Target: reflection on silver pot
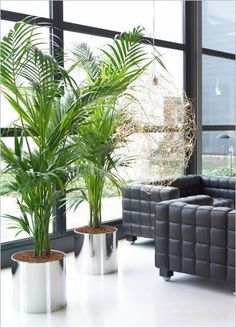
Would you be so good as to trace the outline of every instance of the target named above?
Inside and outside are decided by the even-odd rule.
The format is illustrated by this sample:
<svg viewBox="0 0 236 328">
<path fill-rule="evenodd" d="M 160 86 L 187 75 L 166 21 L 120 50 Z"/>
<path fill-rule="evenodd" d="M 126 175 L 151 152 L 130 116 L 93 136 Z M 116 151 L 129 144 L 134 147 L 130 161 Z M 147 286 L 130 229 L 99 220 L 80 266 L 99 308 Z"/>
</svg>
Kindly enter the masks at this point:
<svg viewBox="0 0 236 328">
<path fill-rule="evenodd" d="M 66 280 L 65 257 L 64 253 L 60 252 L 64 257 L 59 260 L 43 263 L 32 263 L 15 260 L 13 254 L 12 259 L 13 292 L 13 300 L 16 309 L 26 313 L 43 313 L 55 311 L 65 306 L 66 304 Z"/>
<path fill-rule="evenodd" d="M 117 230 L 115 227 L 113 232 L 100 233 L 96 234 L 79 232 L 78 230 L 74 230 L 75 234 L 75 263 L 77 272 L 85 274 L 96 275 L 102 275 L 110 273 L 116 272 L 118 268 L 117 261 L 117 246 L 118 248 Z"/>
</svg>

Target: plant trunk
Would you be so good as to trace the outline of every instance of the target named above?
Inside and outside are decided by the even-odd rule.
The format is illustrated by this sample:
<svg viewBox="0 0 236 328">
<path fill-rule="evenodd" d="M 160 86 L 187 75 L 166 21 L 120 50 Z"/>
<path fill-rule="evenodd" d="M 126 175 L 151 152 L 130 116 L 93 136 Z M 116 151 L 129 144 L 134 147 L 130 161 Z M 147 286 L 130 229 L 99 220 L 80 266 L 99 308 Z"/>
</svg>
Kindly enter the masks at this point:
<svg viewBox="0 0 236 328">
<path fill-rule="evenodd" d="M 99 228 L 101 225 L 101 200 L 99 200 L 97 205 L 93 207 L 90 206 L 90 222 L 89 226 L 92 228 Z"/>
<path fill-rule="evenodd" d="M 35 252 L 35 256 L 39 257 L 42 256 L 46 256 L 50 255 L 50 251 L 49 234 L 49 219 L 48 222 L 45 226 L 41 227 L 39 231 L 36 232 L 37 238 L 34 239 Z M 46 218 L 46 214 L 42 214 L 40 215 L 45 215 Z"/>
</svg>

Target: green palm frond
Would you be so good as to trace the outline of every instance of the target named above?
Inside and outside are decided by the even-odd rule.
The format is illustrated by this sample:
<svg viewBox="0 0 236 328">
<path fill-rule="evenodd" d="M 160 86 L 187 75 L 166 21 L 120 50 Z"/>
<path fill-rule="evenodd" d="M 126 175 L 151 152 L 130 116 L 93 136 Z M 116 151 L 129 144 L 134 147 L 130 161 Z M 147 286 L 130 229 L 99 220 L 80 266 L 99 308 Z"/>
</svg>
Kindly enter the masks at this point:
<svg viewBox="0 0 236 328">
<path fill-rule="evenodd" d="M 100 68 L 98 64 L 98 60 L 97 59 L 89 47 L 86 43 L 79 43 L 81 44 L 76 44 L 74 45 L 74 49 L 72 50 L 72 54 L 74 58 L 72 60 L 73 63 L 69 70 L 69 71 L 73 71 L 76 68 L 83 70 L 87 73 L 90 80 L 93 81 L 95 80 L 97 75 L 100 74 Z"/>
<path fill-rule="evenodd" d="M 34 24 L 32 19 L 27 19 L 26 21 L 20 22 L 15 24 L 13 29 L 11 29 L 7 35 L 2 38 L 1 45 L 0 57 L 1 61 L 1 83 L 11 89 L 15 87 L 18 79 L 22 71 L 27 64 L 31 57 L 27 57 L 26 54 L 28 47 L 33 45 L 36 46 L 41 44 L 39 37 L 38 27 Z"/>
</svg>

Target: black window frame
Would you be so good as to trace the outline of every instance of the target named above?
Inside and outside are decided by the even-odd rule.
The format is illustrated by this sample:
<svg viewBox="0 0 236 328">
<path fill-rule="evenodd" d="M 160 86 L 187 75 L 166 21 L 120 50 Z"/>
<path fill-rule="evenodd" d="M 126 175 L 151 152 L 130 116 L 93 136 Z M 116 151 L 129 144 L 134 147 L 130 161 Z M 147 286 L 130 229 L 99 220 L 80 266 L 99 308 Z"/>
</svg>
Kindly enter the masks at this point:
<svg viewBox="0 0 236 328">
<path fill-rule="evenodd" d="M 183 51 L 183 77 L 184 87 L 188 96 L 193 100 L 196 117 L 198 141 L 188 167 L 185 172 L 187 174 L 199 173 L 199 162 L 201 158 L 201 64 L 201 31 L 201 1 L 195 1 L 183 0 L 183 43 L 179 43 L 165 40 L 155 39 L 144 37 L 142 42 L 150 44 L 154 42 L 154 46 Z M 92 35 L 96 36 L 112 38 L 121 32 L 112 30 L 68 22 L 63 20 L 63 1 L 49 1 L 50 11 L 50 18 L 35 17 L 36 23 L 48 23 L 51 27 L 53 34 L 56 38 L 57 44 L 60 39 L 59 46 L 63 48 L 63 43 L 64 31 L 74 32 Z M 66 229 L 66 217 L 64 209 L 56 206 L 55 211 L 56 217 L 53 226 L 53 232 L 50 236 L 51 247 L 67 252 L 73 251 L 73 229 L 69 230 Z M 1 266 L 6 267 L 10 265 L 10 256 L 16 252 L 27 249 L 32 248 L 32 243 L 30 238 L 6 242 L 2 243 L 1 251 L 2 261 Z M 1 10 L 1 20 L 16 22 L 30 16 L 22 13 Z M 118 234 L 119 238 L 124 238 L 124 233 L 122 227 L 122 218 L 115 220 L 105 222 L 118 228 Z M 52 53 L 56 53 L 55 49 L 51 41 Z M 4 136 L 4 128 L 1 128 L 1 135 Z M 13 136 L 13 131 L 9 131 L 8 136 Z"/>
</svg>

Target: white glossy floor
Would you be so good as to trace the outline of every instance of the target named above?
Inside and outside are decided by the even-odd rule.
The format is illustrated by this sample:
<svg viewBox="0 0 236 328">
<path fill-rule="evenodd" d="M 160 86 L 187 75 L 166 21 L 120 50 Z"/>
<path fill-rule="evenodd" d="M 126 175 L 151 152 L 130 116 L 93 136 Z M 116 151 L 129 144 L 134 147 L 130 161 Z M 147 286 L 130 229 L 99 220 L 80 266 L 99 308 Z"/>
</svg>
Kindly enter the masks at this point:
<svg viewBox="0 0 236 328">
<path fill-rule="evenodd" d="M 154 242 L 140 238 L 134 246 L 123 240 L 119 242 L 119 273 L 105 276 L 79 276 L 74 271 L 73 254 L 69 254 L 67 260 L 67 274 L 68 282 L 67 286 L 68 300 L 67 308 L 47 315 L 29 315 L 18 313 L 12 307 L 11 292 L 11 276 L 9 268 L 2 270 L 1 281 L 1 327 L 235 327 L 235 298 L 227 286 L 184 274 L 176 274 L 169 283 L 164 281 L 158 276 L 158 271 L 154 266 Z"/>
</svg>

